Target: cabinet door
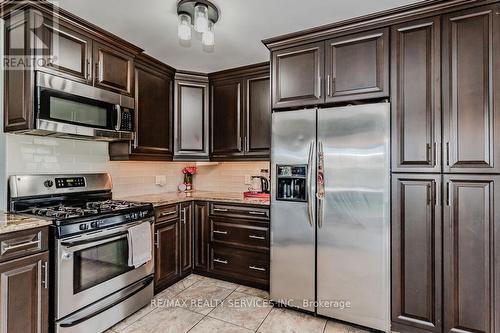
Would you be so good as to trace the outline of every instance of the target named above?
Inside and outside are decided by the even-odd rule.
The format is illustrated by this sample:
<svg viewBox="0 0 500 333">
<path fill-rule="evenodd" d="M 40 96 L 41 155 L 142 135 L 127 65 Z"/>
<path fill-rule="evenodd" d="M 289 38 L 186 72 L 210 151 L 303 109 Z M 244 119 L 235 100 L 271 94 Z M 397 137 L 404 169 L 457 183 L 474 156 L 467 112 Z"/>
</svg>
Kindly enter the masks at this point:
<svg viewBox="0 0 500 333">
<path fill-rule="evenodd" d="M 443 139 L 446 154 L 444 172 L 495 173 L 500 172 L 500 145 L 496 144 L 497 138 L 500 132 L 500 72 L 500 18 L 497 5 L 480 7 L 443 16 L 443 89 Z"/>
<path fill-rule="evenodd" d="M 207 271 L 208 267 L 208 251 L 210 231 L 209 230 L 209 211 L 207 202 L 195 202 L 194 205 L 194 266 L 195 270 L 202 271 Z"/>
<path fill-rule="evenodd" d="M 163 224 L 157 227 L 155 233 L 156 240 L 155 241 L 156 250 L 155 255 L 155 289 L 160 290 L 175 280 L 180 277 L 180 266 L 179 257 L 180 259 L 179 251 L 180 247 L 179 240 L 179 218 L 171 222 Z"/>
<path fill-rule="evenodd" d="M 324 102 L 324 97 L 322 83 L 322 78 L 324 71 L 324 42 L 319 42 L 272 52 L 272 89 L 273 93 L 272 98 L 273 108 L 281 108 L 303 106 L 320 104 Z"/>
<path fill-rule="evenodd" d="M 442 286 L 442 259 L 441 248 L 442 242 L 441 201 L 438 197 L 441 187 L 441 175 L 393 174 L 392 187 L 393 202 L 392 213 L 392 329 L 401 332 L 409 332 L 413 328 L 431 332 L 441 332 Z"/>
<path fill-rule="evenodd" d="M 479 332 L 490 333 L 500 332 L 500 266 L 498 264 L 500 249 L 500 176 L 448 175 L 444 175 L 444 181 L 447 189 L 445 198 L 444 221 L 444 288 L 444 332 L 475 333 Z"/>
<path fill-rule="evenodd" d="M 385 97 L 389 96 L 389 28 L 380 29 L 337 38 L 326 41 L 325 59 L 326 73 L 326 102 L 336 102 Z"/>
<path fill-rule="evenodd" d="M 180 255 L 181 273 L 185 274 L 190 272 L 192 268 L 192 258 L 193 254 L 192 249 L 193 245 L 192 238 L 193 237 L 192 220 L 193 215 L 192 212 L 192 206 L 191 201 L 187 203 L 182 203 L 180 212 L 181 216 L 180 223 Z"/>
<path fill-rule="evenodd" d="M 36 39 L 40 44 L 39 50 L 43 50 L 41 55 L 46 56 L 48 61 L 38 62 L 37 69 L 77 81 L 85 83 L 92 84 L 92 39 L 72 28 L 68 27 L 60 22 L 55 24 L 51 21 L 45 19 L 38 29 L 38 34 L 42 38 Z"/>
<path fill-rule="evenodd" d="M 441 172 L 441 138 L 440 89 L 440 18 L 436 17 L 402 24 L 392 27 L 392 121 L 393 126 L 392 137 L 392 171 L 433 172 Z"/>
<path fill-rule="evenodd" d="M 137 64 L 135 71 L 135 98 L 136 106 L 135 110 L 136 118 L 136 137 L 133 146 L 132 153 L 140 154 L 144 154 L 146 160 L 148 155 L 153 159 L 162 159 L 167 160 L 172 158 L 172 117 L 173 119 L 172 106 L 173 78 L 170 76 L 147 66 Z"/>
<path fill-rule="evenodd" d="M 243 156 L 242 139 L 242 100 L 241 96 L 242 88 L 242 80 L 230 80 L 232 81 L 216 82 L 212 83 L 212 106 L 211 110 L 212 114 L 212 156 L 215 158 L 222 158 L 234 156 Z"/>
<path fill-rule="evenodd" d="M 245 82 L 245 101 L 245 156 L 252 157 L 269 158 L 270 154 L 271 136 L 271 112 L 270 89 L 270 80 L 268 75 L 248 78 Z"/>
<path fill-rule="evenodd" d="M 133 66 L 133 57 L 125 53 L 119 51 L 113 48 L 97 42 L 93 42 L 93 57 L 96 68 L 96 73 L 94 83 L 95 86 L 115 91 L 121 93 L 132 95 L 133 91 L 133 77 L 134 73 Z"/>
<path fill-rule="evenodd" d="M 48 309 L 49 305 L 47 273 L 48 261 L 49 256 L 48 252 L 10 261 L 0 264 L 0 333 L 26 332 L 35 333 L 44 333 L 48 331 L 49 324 L 48 319 Z"/>
<path fill-rule="evenodd" d="M 193 158 L 208 159 L 209 155 L 209 147 L 208 136 L 209 130 L 208 87 L 208 83 L 192 82 L 181 80 L 176 80 L 175 86 L 174 127 L 175 137 L 174 142 L 175 158 Z"/>
</svg>

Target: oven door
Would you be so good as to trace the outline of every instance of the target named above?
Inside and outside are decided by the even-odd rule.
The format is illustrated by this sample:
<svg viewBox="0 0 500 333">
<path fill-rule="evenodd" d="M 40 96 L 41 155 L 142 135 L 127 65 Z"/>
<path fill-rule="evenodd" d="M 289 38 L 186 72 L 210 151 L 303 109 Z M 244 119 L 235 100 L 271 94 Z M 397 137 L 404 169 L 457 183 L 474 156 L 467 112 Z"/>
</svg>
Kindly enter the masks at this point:
<svg viewBox="0 0 500 333">
<path fill-rule="evenodd" d="M 153 260 L 137 268 L 128 266 L 128 229 L 133 226 L 146 221 L 150 222 L 153 229 L 152 218 L 117 227 L 64 239 L 57 240 L 56 304 L 57 319 L 60 319 L 113 293 L 124 288 L 153 273 Z"/>
</svg>

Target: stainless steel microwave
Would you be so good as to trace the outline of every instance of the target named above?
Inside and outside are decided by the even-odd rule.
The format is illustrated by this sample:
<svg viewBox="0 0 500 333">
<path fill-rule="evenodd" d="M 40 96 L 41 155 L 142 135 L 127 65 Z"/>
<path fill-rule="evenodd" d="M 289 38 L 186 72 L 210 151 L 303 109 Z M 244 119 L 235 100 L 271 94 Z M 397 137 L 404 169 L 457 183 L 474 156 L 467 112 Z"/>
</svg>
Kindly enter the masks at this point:
<svg viewBox="0 0 500 333">
<path fill-rule="evenodd" d="M 102 141 L 121 141 L 134 139 L 134 99 L 130 97 L 44 73 L 36 72 L 35 129 L 30 134 Z"/>
</svg>

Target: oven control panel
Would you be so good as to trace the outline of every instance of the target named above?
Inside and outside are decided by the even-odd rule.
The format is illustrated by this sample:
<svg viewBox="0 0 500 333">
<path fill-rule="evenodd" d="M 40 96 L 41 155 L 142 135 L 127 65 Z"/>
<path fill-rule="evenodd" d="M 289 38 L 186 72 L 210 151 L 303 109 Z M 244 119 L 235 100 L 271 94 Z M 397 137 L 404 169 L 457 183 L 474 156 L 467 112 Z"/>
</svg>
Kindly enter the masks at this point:
<svg viewBox="0 0 500 333">
<path fill-rule="evenodd" d="M 83 177 L 67 177 L 65 178 L 55 178 L 55 182 L 56 188 L 66 188 L 85 187 L 86 185 L 85 178 Z"/>
</svg>

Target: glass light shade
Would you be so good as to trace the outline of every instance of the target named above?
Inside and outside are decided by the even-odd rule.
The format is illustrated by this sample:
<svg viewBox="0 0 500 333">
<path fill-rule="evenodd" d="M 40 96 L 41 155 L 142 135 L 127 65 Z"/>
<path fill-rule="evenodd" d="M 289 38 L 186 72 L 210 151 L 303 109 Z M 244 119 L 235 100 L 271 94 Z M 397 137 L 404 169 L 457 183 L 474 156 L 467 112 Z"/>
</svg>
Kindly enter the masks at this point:
<svg viewBox="0 0 500 333">
<path fill-rule="evenodd" d="M 178 19 L 178 37 L 180 40 L 187 41 L 191 39 L 191 18 L 189 15 L 185 14 L 179 14 Z"/>
<path fill-rule="evenodd" d="M 209 23 L 208 30 L 202 34 L 202 44 L 206 46 L 213 46 L 215 43 L 214 24 L 210 21 Z"/>
<path fill-rule="evenodd" d="M 208 19 L 208 8 L 206 5 L 202 4 L 197 4 L 194 9 L 194 29 L 198 32 L 203 33 L 207 31 L 208 31 L 209 20 Z"/>
</svg>

